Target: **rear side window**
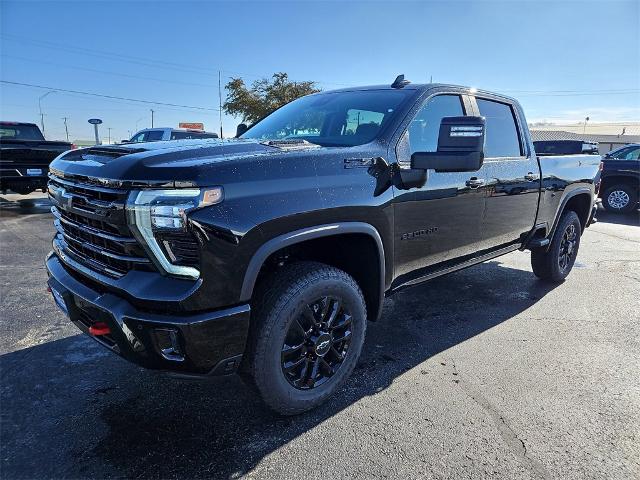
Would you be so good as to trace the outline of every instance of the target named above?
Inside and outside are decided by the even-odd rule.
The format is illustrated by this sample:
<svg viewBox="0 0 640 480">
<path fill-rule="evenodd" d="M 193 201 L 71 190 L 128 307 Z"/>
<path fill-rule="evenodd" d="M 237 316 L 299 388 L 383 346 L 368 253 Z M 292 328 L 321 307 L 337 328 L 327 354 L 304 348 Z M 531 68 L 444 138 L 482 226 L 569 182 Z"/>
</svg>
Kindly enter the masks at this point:
<svg viewBox="0 0 640 480">
<path fill-rule="evenodd" d="M 148 133 L 148 134 L 146 138 L 146 141 L 159 141 L 163 139 L 163 137 L 164 131 L 160 130 L 161 131 L 152 131 L 154 130 L 146 132 Z"/>
<path fill-rule="evenodd" d="M 464 112 L 461 97 L 457 95 L 438 95 L 429 99 L 427 102 L 412 120 L 408 128 L 410 148 L 411 154 L 418 152 L 433 152 L 437 151 L 437 145 L 441 120 L 445 117 L 460 116 L 464 116 Z"/>
<path fill-rule="evenodd" d="M 485 117 L 486 121 L 485 157 L 489 158 L 496 157 L 515 157 L 522 156 L 518 132 L 513 111 L 510 105 L 494 101 L 477 98 L 477 103 L 479 110 L 481 116 Z"/>
<path fill-rule="evenodd" d="M 176 131 L 172 131 L 171 136 L 171 140 L 188 139 L 212 138 L 218 138 L 217 134 L 210 133 L 190 132 Z"/>
</svg>

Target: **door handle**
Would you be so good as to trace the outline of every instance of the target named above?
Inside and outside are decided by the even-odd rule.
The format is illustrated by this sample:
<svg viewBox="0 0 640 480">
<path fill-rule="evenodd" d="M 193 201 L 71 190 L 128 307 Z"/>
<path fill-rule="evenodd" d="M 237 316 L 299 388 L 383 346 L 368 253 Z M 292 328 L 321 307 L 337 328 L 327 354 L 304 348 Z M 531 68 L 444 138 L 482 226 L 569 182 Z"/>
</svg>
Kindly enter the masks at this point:
<svg viewBox="0 0 640 480">
<path fill-rule="evenodd" d="M 471 178 L 465 182 L 466 186 L 470 187 L 471 188 L 478 188 L 483 185 L 484 185 L 485 181 L 482 179 L 478 179 L 477 177 L 473 177 Z"/>
<path fill-rule="evenodd" d="M 539 179 L 539 175 L 532 172 L 528 172 L 524 177 L 525 180 L 530 181 L 534 181 Z"/>
</svg>

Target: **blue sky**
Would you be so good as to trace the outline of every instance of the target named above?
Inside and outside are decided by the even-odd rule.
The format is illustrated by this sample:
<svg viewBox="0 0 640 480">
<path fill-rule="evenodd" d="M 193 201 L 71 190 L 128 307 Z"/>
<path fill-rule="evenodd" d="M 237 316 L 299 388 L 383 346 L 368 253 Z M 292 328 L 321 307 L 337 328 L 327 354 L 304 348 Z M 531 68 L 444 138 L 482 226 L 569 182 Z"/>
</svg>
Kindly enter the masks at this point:
<svg viewBox="0 0 640 480">
<path fill-rule="evenodd" d="M 640 121 L 640 2 L 516 1 L 435 2 L 375 1 L 365 2 L 325 1 L 273 2 L 107 1 L 43 2 L 23 1 L 0 1 L 1 80 L 211 109 L 199 110 L 97 98 L 57 91 L 42 100 L 48 138 L 64 137 L 63 116 L 67 116 L 72 139 L 92 137 L 88 117 L 103 118 L 103 136 L 110 126 L 112 138 L 126 138 L 134 129 L 150 126 L 150 108 L 155 108 L 155 126 L 176 126 L 179 121 L 203 121 L 208 130 L 218 131 L 218 70 L 222 70 L 223 84 L 232 76 L 240 76 L 249 82 L 282 70 L 296 80 L 316 80 L 324 90 L 353 85 L 390 83 L 399 72 L 416 83 L 434 81 L 462 84 L 511 94 L 521 100 L 530 121 L 575 122 L 589 115 L 592 123 Z M 48 90 L 1 84 L 0 113 L 5 120 L 38 121 L 38 97 Z M 233 133 L 238 120 L 224 116 L 224 132 Z"/>
</svg>

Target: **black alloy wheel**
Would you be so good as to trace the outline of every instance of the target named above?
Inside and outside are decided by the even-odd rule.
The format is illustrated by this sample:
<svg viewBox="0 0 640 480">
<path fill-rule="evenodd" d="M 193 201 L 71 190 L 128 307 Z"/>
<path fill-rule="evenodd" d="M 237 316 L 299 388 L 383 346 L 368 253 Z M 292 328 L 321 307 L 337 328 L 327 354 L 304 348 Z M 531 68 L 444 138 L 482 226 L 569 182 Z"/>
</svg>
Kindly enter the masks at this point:
<svg viewBox="0 0 640 480">
<path fill-rule="evenodd" d="M 563 273 L 573 262 L 577 253 L 577 241 L 578 235 L 576 226 L 574 223 L 570 223 L 566 228 L 562 234 L 562 236 L 558 258 L 558 267 Z"/>
<path fill-rule="evenodd" d="M 323 384 L 335 374 L 342 365 L 348 353 L 352 332 L 352 316 L 338 298 L 325 296 L 306 306 L 301 313 L 290 325 L 282 348 L 281 357 L 282 370 L 288 382 L 297 389 L 305 390 L 314 388 Z"/>
<path fill-rule="evenodd" d="M 270 408 L 283 415 L 295 415 L 309 410 L 323 403 L 342 386 L 353 371 L 360 355 L 366 333 L 367 311 L 364 296 L 357 282 L 343 270 L 319 262 L 301 261 L 283 266 L 262 282 L 252 304 L 252 324 L 240 373 L 257 391 Z"/>
</svg>

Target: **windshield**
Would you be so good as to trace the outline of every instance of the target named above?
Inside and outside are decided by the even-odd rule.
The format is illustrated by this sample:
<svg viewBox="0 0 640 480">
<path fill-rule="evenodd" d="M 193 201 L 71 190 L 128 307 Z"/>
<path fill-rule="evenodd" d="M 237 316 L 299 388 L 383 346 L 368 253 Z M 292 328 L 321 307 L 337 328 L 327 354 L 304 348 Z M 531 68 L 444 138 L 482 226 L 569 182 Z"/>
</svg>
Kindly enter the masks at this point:
<svg viewBox="0 0 640 480">
<path fill-rule="evenodd" d="M 338 92 L 313 95 L 298 99 L 277 110 L 252 127 L 240 137 L 245 139 L 270 140 L 301 139 L 323 146 L 354 146 L 364 144 L 373 140 L 391 120 L 404 102 L 414 92 L 407 90 L 361 90 L 363 91 Z"/>
<path fill-rule="evenodd" d="M 24 125 L 0 124 L 0 139 L 35 141 L 43 141 L 44 138 L 36 125 Z"/>
</svg>

